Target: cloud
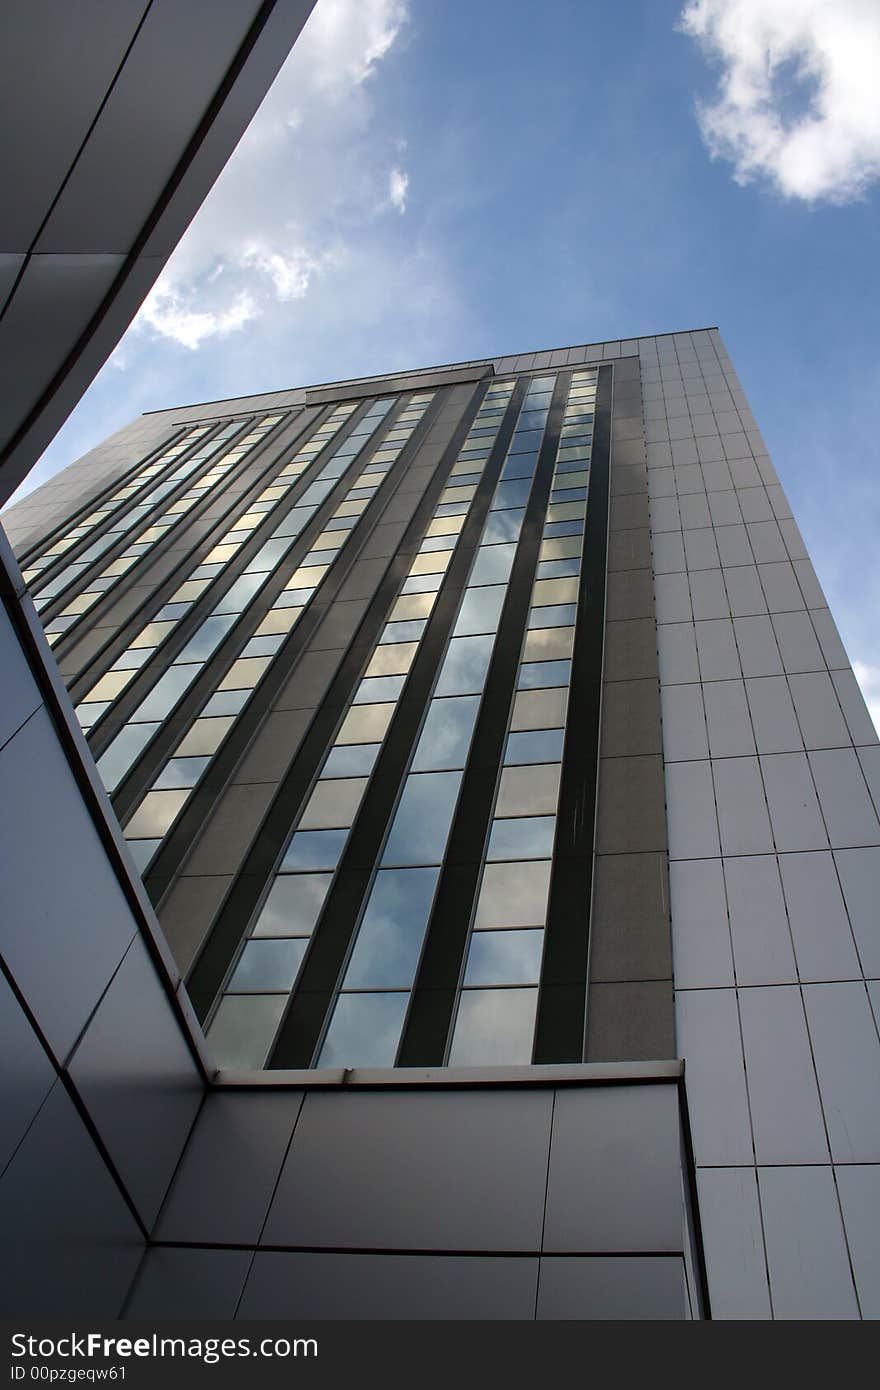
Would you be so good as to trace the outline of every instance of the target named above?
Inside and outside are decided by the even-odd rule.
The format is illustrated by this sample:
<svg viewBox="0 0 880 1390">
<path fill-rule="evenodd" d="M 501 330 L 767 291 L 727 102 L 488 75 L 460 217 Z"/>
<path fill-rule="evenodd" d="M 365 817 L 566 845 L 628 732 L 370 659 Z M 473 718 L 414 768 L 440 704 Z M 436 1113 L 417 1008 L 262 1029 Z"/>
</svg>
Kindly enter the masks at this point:
<svg viewBox="0 0 880 1390">
<path fill-rule="evenodd" d="M 309 294 L 316 282 L 344 262 L 349 242 L 361 241 L 367 229 L 392 210 L 404 212 L 408 178 L 397 165 L 400 136 L 377 127 L 372 78 L 398 38 L 408 18 L 407 0 L 319 0 L 302 34 L 230 160 L 144 304 L 114 365 L 125 370 L 134 359 L 132 336 L 173 343 L 194 353 L 212 339 L 224 340 Z"/>
<path fill-rule="evenodd" d="M 391 203 L 401 214 L 405 211 L 407 194 L 409 183 L 409 176 L 404 172 L 395 166 L 391 171 L 389 179 L 389 195 Z"/>
<path fill-rule="evenodd" d="M 880 667 L 856 660 L 851 663 L 876 729 L 880 731 Z"/>
<path fill-rule="evenodd" d="M 681 13 L 680 28 L 701 43 L 708 57 L 721 65 L 717 101 L 697 105 L 700 130 L 712 157 L 731 161 L 736 181 L 743 184 L 764 176 L 785 196 L 811 202 L 843 203 L 859 197 L 880 174 L 880 9 L 876 0 L 690 0 Z"/>
</svg>

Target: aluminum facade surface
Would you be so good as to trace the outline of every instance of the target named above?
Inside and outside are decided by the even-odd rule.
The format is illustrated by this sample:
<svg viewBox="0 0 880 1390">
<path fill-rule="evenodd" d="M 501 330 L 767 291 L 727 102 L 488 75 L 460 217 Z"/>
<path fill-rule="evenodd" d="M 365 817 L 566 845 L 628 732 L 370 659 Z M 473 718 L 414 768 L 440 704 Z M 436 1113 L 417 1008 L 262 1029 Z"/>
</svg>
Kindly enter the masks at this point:
<svg viewBox="0 0 880 1390">
<path fill-rule="evenodd" d="M 159 0 L 122 0 L 109 8 L 98 0 L 60 7 L 49 0 L 17 0 L 5 7 L 2 76 L 3 106 L 10 135 L 1 158 L 3 187 L 16 189 L 0 217 L 0 345 L 3 409 L 0 419 L 0 500 L 12 494 L 113 350 L 248 124 L 313 8 L 313 0 L 193 0 L 182 5 Z M 161 73 L 162 101 L 157 105 L 156 73 Z"/>
<path fill-rule="evenodd" d="M 717 331 L 701 331 L 470 363 L 471 374 L 567 370 L 581 362 L 615 363 L 596 858 L 593 887 L 588 1058 L 599 1063 L 676 1055 L 684 1057 L 712 1317 L 730 1318 L 876 1317 L 876 1224 L 870 1214 L 877 1171 L 878 941 L 875 906 L 880 877 L 875 733 L 780 486 Z M 334 706 L 344 657 L 459 422 L 472 385 L 461 381 L 432 427 L 430 464 L 398 496 L 413 499 L 350 571 L 296 671 L 239 760 L 194 852 L 161 902 L 160 918 L 179 949 L 198 950 L 263 819 L 281 775 L 320 714 Z M 285 1315 L 269 1296 L 282 1269 L 294 1288 L 331 1288 L 337 1276 L 350 1291 L 352 1316 L 383 1316 L 360 1293 L 364 1274 L 401 1289 L 401 1260 L 412 1259 L 413 1288 L 442 1288 L 435 1315 L 456 1316 L 455 1280 L 479 1290 L 478 1266 L 437 1263 L 481 1256 L 421 1247 L 374 1256 L 333 1246 L 314 1258 L 293 1249 L 260 1249 L 245 1290 L 245 1266 L 200 1245 L 205 1212 L 193 1219 L 188 1199 L 177 1196 L 159 1220 L 189 1221 L 186 1251 L 151 1249 L 128 1306 L 161 1309 L 164 1278 L 177 1288 L 204 1269 L 197 1296 L 261 1316 Z M 600 1284 L 612 1297 L 619 1275 L 607 1264 L 597 1282 L 587 1239 L 576 1253 L 507 1251 L 498 1303 L 484 1304 L 486 1316 L 569 1315 L 568 1307 L 586 1308 Z M 262 1193 L 275 1181 L 292 1128 L 281 1102 L 256 1126 L 229 1120 Z M 190 421 L 305 405 L 299 391 L 164 412 L 150 444 Z M 655 1250 L 650 1280 L 632 1262 L 622 1296 L 630 1310 L 650 1295 L 654 1317 L 678 1308 L 679 1266 L 663 1273 Z M 242 1238 L 267 1216 L 255 1194 L 242 1208 Z M 32 692 L 22 671 L 9 708 L 28 710 Z M 120 476 L 142 450 L 123 439 L 114 467 Z M 320 1094 L 298 1090 L 296 1129 Z M 427 389 L 439 369 L 406 377 L 409 390 Z M 393 378 L 375 380 L 373 396 L 398 389 Z M 569 1283 L 557 1288 L 558 1270 L 571 1258 Z M 78 670 L 91 661 L 86 633 Z M 42 1075 L 36 1054 L 23 1073 Z M 253 1131 L 266 1125 L 265 1153 Z"/>
</svg>

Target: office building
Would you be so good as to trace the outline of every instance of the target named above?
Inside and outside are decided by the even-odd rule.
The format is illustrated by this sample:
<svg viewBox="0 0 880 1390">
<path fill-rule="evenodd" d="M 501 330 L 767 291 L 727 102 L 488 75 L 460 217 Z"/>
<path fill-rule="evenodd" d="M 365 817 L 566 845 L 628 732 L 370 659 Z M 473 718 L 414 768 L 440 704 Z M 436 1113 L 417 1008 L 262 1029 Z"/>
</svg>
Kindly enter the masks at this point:
<svg viewBox="0 0 880 1390">
<path fill-rule="evenodd" d="M 859 1318 L 877 1316 L 880 1175 L 880 948 L 874 904 L 880 884 L 880 746 L 797 527 L 717 330 L 707 329 L 470 362 L 160 411 L 142 417 L 4 516 L 35 611 L 9 568 L 10 673 L 23 666 L 1 757 L 18 789 L 8 815 L 9 983 L 37 1064 L 0 1192 L 0 1206 L 51 1183 L 53 1134 L 77 1130 L 88 1226 L 56 1211 L 79 1269 L 82 1312 L 211 1316 Z"/>
</svg>

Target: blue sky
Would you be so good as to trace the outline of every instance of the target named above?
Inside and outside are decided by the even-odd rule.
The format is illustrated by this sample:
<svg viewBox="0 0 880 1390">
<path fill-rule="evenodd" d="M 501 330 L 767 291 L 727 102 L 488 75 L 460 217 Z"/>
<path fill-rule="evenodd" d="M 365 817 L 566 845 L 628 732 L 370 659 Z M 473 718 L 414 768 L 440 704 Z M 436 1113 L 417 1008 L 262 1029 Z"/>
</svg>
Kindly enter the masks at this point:
<svg viewBox="0 0 880 1390">
<path fill-rule="evenodd" d="M 877 240 L 880 179 L 880 9 L 874 0 L 658 0 L 542 0 L 319 0 L 306 32 L 134 326 L 28 482 L 42 481 L 144 409 L 456 359 L 717 324 L 726 340 L 867 693 L 880 709 L 880 530 Z"/>
</svg>

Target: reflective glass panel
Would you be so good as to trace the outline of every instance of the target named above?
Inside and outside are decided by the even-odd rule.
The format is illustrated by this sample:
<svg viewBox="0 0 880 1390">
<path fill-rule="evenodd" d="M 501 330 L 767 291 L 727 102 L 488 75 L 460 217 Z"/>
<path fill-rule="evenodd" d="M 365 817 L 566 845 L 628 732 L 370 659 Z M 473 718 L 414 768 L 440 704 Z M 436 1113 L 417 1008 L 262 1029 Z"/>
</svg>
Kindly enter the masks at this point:
<svg viewBox="0 0 880 1390">
<path fill-rule="evenodd" d="M 363 993 L 343 994 L 339 996 L 317 1064 L 323 1067 L 392 1067 L 394 1063 L 409 995 L 404 993 Z"/>
<path fill-rule="evenodd" d="M 442 859 L 461 781 L 461 772 L 414 773 L 407 778 L 381 861 L 385 865 L 438 864 Z"/>
<path fill-rule="evenodd" d="M 436 699 L 430 703 L 412 766 L 413 771 L 464 767 L 480 700 L 478 695 Z"/>
<path fill-rule="evenodd" d="M 464 990 L 461 995 L 449 1061 L 450 1065 L 476 1066 L 529 1064 L 531 1060 L 538 989 L 514 989 Z"/>
<path fill-rule="evenodd" d="M 523 926 L 543 926 L 545 921 L 550 881 L 550 861 L 533 860 L 526 862 L 489 863 L 485 866 L 474 923 L 474 930 Z"/>
<path fill-rule="evenodd" d="M 506 593 L 506 585 L 467 588 L 453 630 L 456 638 L 483 633 L 494 633 L 497 629 Z"/>
<path fill-rule="evenodd" d="M 286 939 L 265 938 L 248 941 L 227 987 L 229 993 L 245 993 L 267 991 L 289 991 L 293 984 L 303 959 L 308 942 L 308 938 Z"/>
<path fill-rule="evenodd" d="M 435 695 L 469 694 L 482 692 L 491 656 L 495 635 L 480 636 L 457 636 L 450 641 L 436 689 Z M 485 589 L 484 593 L 488 594 L 493 591 Z"/>
<path fill-rule="evenodd" d="M 288 994 L 251 996 L 229 995 L 223 998 L 208 1031 L 209 1051 L 219 1066 L 231 1069 L 254 1069 L 262 1067 L 287 1002 Z"/>
<path fill-rule="evenodd" d="M 291 872 L 312 869 L 334 869 L 338 863 L 348 837 L 348 829 L 333 829 L 318 831 L 297 831 L 294 835 L 281 863 L 281 871 Z"/>
<path fill-rule="evenodd" d="M 470 941 L 464 980 L 464 986 L 524 985 L 537 984 L 539 980 L 544 934 L 542 930 L 523 930 L 474 932 Z"/>
<path fill-rule="evenodd" d="M 494 820 L 491 829 L 487 857 L 488 861 L 511 860 L 524 860 L 530 858 L 549 858 L 552 854 L 556 820 L 554 815 Z"/>
<path fill-rule="evenodd" d="M 257 937 L 308 937 L 315 926 L 331 882 L 332 874 L 306 874 L 281 875 L 275 879 L 258 919 L 253 934 Z"/>
<path fill-rule="evenodd" d="M 411 989 L 440 868 L 410 868 L 379 871 L 375 878 L 343 984 L 344 989 Z"/>
<path fill-rule="evenodd" d="M 563 748 L 564 732 L 563 728 L 522 732 L 512 732 L 508 737 L 504 761 L 508 764 L 547 763 L 561 760 Z"/>
</svg>

